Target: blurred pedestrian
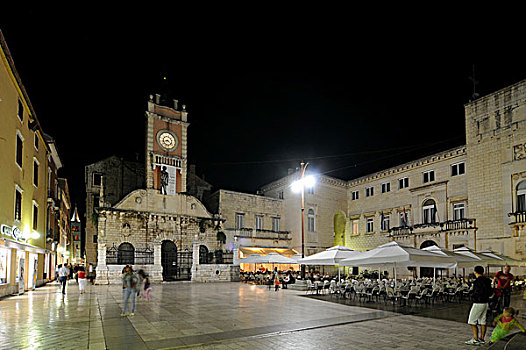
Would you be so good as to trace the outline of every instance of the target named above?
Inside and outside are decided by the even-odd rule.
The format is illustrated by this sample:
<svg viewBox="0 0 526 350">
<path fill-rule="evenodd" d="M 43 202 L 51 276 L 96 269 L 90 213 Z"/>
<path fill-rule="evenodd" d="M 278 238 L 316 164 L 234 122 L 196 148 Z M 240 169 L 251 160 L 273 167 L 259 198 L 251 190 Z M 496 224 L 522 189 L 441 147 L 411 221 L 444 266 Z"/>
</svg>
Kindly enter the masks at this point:
<svg viewBox="0 0 526 350">
<path fill-rule="evenodd" d="M 89 280 L 92 285 L 94 284 L 95 275 L 95 271 L 94 267 L 92 263 L 89 263 L 88 268 L 88 275 L 87 275 Z"/>
<path fill-rule="evenodd" d="M 150 282 L 148 274 L 147 274 L 142 270 L 140 270 L 138 274 L 142 281 L 143 287 L 143 292 L 142 294 L 149 302 L 151 298 L 150 294 L 152 289 L 150 285 Z"/>
<path fill-rule="evenodd" d="M 80 294 L 84 294 L 87 283 L 85 268 L 82 266 L 81 265 L 78 269 L 77 277 L 78 279 L 78 283 Z"/>
<path fill-rule="evenodd" d="M 137 275 L 133 273 L 132 269 L 129 265 L 124 268 L 124 273 L 122 278 L 123 288 L 123 308 L 121 316 L 134 316 L 135 312 L 135 296 L 138 286 L 139 279 Z M 131 313 L 127 313 L 128 305 L 128 300 L 131 299 Z"/>
<path fill-rule="evenodd" d="M 60 266 L 58 273 L 59 275 L 59 281 L 62 285 L 62 294 L 65 294 L 66 285 L 67 285 L 68 276 L 70 272 L 68 268 L 67 269 L 66 264 L 62 265 L 58 265 Z"/>
</svg>

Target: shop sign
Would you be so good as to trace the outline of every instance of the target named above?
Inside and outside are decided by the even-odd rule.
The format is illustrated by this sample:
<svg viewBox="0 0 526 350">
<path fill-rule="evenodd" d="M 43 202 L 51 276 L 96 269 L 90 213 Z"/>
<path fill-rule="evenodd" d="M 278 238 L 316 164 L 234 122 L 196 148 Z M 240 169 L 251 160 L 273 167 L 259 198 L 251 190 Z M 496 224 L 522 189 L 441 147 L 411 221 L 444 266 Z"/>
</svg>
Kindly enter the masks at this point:
<svg viewBox="0 0 526 350">
<path fill-rule="evenodd" d="M 0 227 L 0 232 L 5 235 L 13 238 L 16 240 L 22 241 L 26 240 L 22 237 L 22 233 L 17 226 L 11 227 L 7 225 L 3 224 Z"/>
</svg>

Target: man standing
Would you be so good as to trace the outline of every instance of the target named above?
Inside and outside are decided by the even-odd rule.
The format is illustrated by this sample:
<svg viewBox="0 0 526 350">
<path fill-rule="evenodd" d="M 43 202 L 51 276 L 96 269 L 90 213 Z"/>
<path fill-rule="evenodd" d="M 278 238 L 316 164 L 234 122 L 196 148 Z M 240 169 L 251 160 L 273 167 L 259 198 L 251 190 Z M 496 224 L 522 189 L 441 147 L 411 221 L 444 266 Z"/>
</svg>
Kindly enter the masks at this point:
<svg viewBox="0 0 526 350">
<path fill-rule="evenodd" d="M 125 266 L 124 273 L 122 278 L 123 288 L 123 302 L 124 304 L 121 316 L 134 316 L 135 308 L 135 295 L 138 287 L 139 281 L 138 276 L 134 274 L 130 266 Z M 127 312 L 128 305 L 128 301 L 131 297 L 131 313 Z"/>
<path fill-rule="evenodd" d="M 473 292 L 472 296 L 473 304 L 469 314 L 468 323 L 472 328 L 473 338 L 465 342 L 466 344 L 473 345 L 478 345 L 485 344 L 484 338 L 486 331 L 486 318 L 489 307 L 488 305 L 489 299 L 493 293 L 490 279 L 483 276 L 484 270 L 483 266 L 476 266 L 474 269 L 476 279 L 473 284 Z M 477 324 L 480 324 L 481 328 L 480 336 L 479 338 Z"/>
<path fill-rule="evenodd" d="M 512 288 L 511 284 L 515 277 L 510 273 L 511 268 L 507 264 L 504 268 L 504 272 L 500 271 L 494 276 L 493 284 L 497 280 L 497 288 L 502 290 L 503 296 L 503 308 L 506 308 L 510 306 L 510 301 Z"/>
<path fill-rule="evenodd" d="M 65 294 L 65 291 L 68 277 L 69 273 L 69 269 L 65 266 L 67 265 L 65 264 L 61 266 L 58 271 L 59 277 L 59 282 L 61 283 L 62 287 L 62 293 Z"/>
</svg>

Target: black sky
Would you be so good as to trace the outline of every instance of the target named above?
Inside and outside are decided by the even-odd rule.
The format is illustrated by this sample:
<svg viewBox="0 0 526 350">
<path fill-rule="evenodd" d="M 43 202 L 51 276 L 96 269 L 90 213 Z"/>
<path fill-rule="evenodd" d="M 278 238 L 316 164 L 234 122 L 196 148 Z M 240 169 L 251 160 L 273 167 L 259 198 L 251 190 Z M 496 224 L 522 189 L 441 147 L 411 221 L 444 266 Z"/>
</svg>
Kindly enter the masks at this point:
<svg viewBox="0 0 526 350">
<path fill-rule="evenodd" d="M 165 76 L 174 94 L 189 112 L 189 160 L 216 187 L 253 192 L 260 186 L 286 174 L 288 167 L 297 167 L 301 159 L 311 160 L 312 167 L 331 176 L 349 179 L 459 145 L 464 144 L 464 105 L 472 96 L 472 61 L 463 59 L 462 54 L 424 57 L 416 54 L 418 50 L 378 50 L 370 52 L 353 47 L 353 52 L 342 55 L 315 44 L 297 51 L 282 40 L 274 47 L 267 42 L 258 49 L 258 38 L 232 40 L 216 36 L 202 41 L 191 35 L 197 26 L 165 25 L 161 28 L 137 24 L 82 18 L 57 19 L 31 10 L 27 21 L 8 20 L 0 23 L 18 70 L 45 132 L 55 137 L 64 166 L 60 174 L 68 178 L 73 201 L 83 206 L 84 166 L 114 154 L 132 159 L 144 153 L 144 113 L 149 94 L 157 92 Z M 484 95 L 526 78 L 526 65 L 517 61 L 476 63 L 477 91 Z"/>
</svg>

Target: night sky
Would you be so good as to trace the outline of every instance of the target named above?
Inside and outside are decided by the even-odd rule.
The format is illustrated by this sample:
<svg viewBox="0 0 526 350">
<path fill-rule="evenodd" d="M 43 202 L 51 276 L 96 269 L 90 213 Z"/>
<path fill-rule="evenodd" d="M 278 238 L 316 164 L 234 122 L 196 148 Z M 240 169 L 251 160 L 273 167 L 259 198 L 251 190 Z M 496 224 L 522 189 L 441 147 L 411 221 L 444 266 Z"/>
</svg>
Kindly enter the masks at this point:
<svg viewBox="0 0 526 350">
<path fill-rule="evenodd" d="M 359 49 L 343 57 L 332 51 L 321 52 L 316 44 L 297 53 L 282 42 L 275 49 L 267 42 L 258 50 L 257 40 L 222 43 L 218 35 L 208 40 L 189 40 L 190 35 L 197 25 L 190 27 L 184 25 L 156 27 L 73 18 L 56 21 L 31 10 L 23 22 L 14 20 L 0 22 L 0 26 L 44 131 L 55 138 L 64 166 L 59 175 L 68 178 L 73 202 L 83 208 L 84 166 L 113 154 L 134 160 L 137 154 L 143 160 L 145 112 L 149 95 L 159 91 L 162 86 L 169 89 L 189 113 L 189 162 L 217 188 L 254 192 L 261 186 L 284 175 L 303 159 L 311 162 L 313 170 L 347 180 L 453 147 L 464 144 L 464 107 L 473 93 L 472 74 L 473 62 L 462 60 L 462 54 L 443 59 L 413 55 L 414 51 L 387 51 L 369 56 Z M 526 78 L 526 66 L 518 59 L 514 62 L 476 63 L 477 92 L 482 96 Z"/>
</svg>

